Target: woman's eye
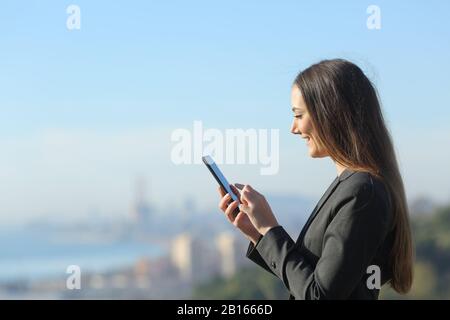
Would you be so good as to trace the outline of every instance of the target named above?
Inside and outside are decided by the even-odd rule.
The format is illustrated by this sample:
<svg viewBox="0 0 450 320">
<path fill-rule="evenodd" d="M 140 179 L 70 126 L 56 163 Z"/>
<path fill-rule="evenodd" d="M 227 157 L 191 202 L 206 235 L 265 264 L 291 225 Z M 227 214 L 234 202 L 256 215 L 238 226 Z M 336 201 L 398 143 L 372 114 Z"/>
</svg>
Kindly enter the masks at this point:
<svg viewBox="0 0 450 320">
<path fill-rule="evenodd" d="M 296 115 L 293 117 L 300 119 L 301 119 L 303 115 Z"/>
</svg>

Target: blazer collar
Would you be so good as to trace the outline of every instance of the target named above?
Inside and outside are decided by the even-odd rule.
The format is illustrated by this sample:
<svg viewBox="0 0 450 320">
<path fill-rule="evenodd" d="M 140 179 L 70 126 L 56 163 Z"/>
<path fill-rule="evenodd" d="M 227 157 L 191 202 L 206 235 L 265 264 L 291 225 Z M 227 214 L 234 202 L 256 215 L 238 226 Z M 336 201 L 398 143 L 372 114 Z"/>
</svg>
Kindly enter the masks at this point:
<svg viewBox="0 0 450 320">
<path fill-rule="evenodd" d="M 355 173 L 356 172 L 350 169 L 346 168 L 338 177 L 340 182 L 341 181 L 342 181 L 346 179 Z"/>
<path fill-rule="evenodd" d="M 341 182 L 348 178 L 356 172 L 352 170 L 347 168 L 338 176 L 336 176 L 334 180 L 328 188 L 322 197 L 319 201 L 317 206 L 316 207 L 315 212 L 319 211 L 321 207 L 324 203 L 334 191 L 340 182 Z"/>
<path fill-rule="evenodd" d="M 356 172 L 349 169 L 345 169 L 339 176 L 336 176 L 334 180 L 325 192 L 319 201 L 302 229 L 302 230 L 297 240 L 297 243 L 302 242 L 305 234 L 310 225 L 317 215 L 321 208 L 335 190 L 341 181 L 343 181 L 355 173 Z"/>
<path fill-rule="evenodd" d="M 335 179 L 332 183 L 328 188 L 322 197 L 319 201 L 314 211 L 314 213 L 316 213 L 320 210 L 322 206 L 335 190 L 339 183 L 343 181 L 348 178 L 356 172 L 352 170 L 347 168 L 338 176 L 337 175 Z"/>
</svg>

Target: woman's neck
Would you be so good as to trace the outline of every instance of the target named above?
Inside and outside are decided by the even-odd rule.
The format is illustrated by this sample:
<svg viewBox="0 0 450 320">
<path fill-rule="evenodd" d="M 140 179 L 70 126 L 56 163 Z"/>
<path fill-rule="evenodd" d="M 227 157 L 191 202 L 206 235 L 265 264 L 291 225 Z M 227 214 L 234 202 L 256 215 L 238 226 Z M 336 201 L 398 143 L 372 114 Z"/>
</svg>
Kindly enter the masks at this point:
<svg viewBox="0 0 450 320">
<path fill-rule="evenodd" d="M 337 173 L 339 177 L 341 174 L 347 167 L 344 166 L 336 162 L 335 162 L 337 170 Z"/>
</svg>

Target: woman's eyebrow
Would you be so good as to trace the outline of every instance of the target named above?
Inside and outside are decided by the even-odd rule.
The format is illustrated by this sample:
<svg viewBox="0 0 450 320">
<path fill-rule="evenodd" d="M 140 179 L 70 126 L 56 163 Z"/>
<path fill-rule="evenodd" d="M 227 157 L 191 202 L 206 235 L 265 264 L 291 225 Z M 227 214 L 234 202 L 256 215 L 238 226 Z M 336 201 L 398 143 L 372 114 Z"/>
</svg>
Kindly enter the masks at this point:
<svg viewBox="0 0 450 320">
<path fill-rule="evenodd" d="M 296 106 L 292 107 L 292 111 L 295 112 L 297 110 L 298 111 L 302 111 L 302 109 L 298 107 L 294 107 Z"/>
</svg>

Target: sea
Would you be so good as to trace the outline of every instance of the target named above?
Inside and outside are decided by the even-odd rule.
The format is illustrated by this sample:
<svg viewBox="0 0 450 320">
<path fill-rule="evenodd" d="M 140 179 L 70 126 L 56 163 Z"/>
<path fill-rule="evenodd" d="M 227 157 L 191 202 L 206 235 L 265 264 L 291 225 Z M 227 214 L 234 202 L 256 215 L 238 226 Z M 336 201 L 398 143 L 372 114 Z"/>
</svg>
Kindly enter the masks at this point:
<svg viewBox="0 0 450 320">
<path fill-rule="evenodd" d="M 0 283 L 16 281 L 30 281 L 63 277 L 67 276 L 67 268 L 71 265 L 78 265 L 83 272 L 106 272 L 120 268 L 132 266 L 135 262 L 142 258 L 155 258 L 165 253 L 164 249 L 160 246 L 131 239 L 126 240 L 88 241 L 78 241 L 83 237 L 61 237 L 61 233 L 57 234 L 52 232 L 26 229 L 27 228 L 15 228 L 13 229 L 0 229 Z"/>
</svg>

